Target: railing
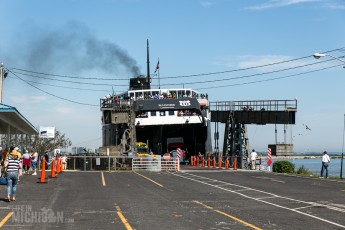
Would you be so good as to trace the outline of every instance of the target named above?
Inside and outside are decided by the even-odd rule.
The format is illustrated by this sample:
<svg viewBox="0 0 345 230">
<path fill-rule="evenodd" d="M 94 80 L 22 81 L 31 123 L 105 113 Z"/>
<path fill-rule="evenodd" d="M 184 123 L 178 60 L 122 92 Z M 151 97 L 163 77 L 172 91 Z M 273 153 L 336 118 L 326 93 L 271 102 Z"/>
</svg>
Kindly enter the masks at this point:
<svg viewBox="0 0 345 230">
<path fill-rule="evenodd" d="M 131 170 L 132 168 L 132 157 L 120 156 L 68 156 L 67 163 L 67 170 L 71 170 L 92 171 L 101 171 L 108 170 L 106 171 L 121 170 Z"/>
<path fill-rule="evenodd" d="M 67 170 L 93 171 L 105 171 L 128 170 L 138 170 L 161 171 L 179 171 L 179 164 L 175 163 L 179 161 L 174 158 L 170 160 L 165 160 L 161 159 L 161 156 L 156 155 L 154 160 L 154 156 L 142 157 L 113 156 L 68 156 L 67 163 Z"/>
<path fill-rule="evenodd" d="M 170 160 L 165 160 L 160 157 L 162 156 L 149 156 L 147 157 L 134 157 L 132 163 L 132 170 L 135 171 L 139 170 L 142 171 L 142 170 L 149 171 L 179 171 L 179 162 L 177 158 L 173 158 Z"/>
<path fill-rule="evenodd" d="M 226 101 L 214 102 L 210 102 L 210 110 L 213 111 L 296 111 L 297 109 L 297 100 L 256 100 L 254 101 Z"/>
</svg>

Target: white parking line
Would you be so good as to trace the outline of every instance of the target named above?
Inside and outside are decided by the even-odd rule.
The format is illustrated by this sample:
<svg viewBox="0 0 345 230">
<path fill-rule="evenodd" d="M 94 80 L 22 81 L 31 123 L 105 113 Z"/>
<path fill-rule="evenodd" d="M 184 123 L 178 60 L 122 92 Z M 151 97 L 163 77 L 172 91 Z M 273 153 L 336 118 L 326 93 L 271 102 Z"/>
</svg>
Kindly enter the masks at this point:
<svg viewBox="0 0 345 230">
<path fill-rule="evenodd" d="M 193 178 L 189 178 L 188 176 L 193 174 L 185 173 L 181 174 L 182 173 L 171 173 L 176 176 L 190 180 L 220 189 L 226 191 L 237 194 L 243 197 L 260 202 L 280 208 L 288 210 L 294 212 L 325 222 L 345 229 L 345 225 L 343 225 L 330 221 L 326 219 L 322 218 L 294 209 L 290 208 L 260 199 L 261 198 L 254 198 L 238 192 L 233 190 L 228 189 L 208 183 L 195 179 L 195 175 L 193 175 Z M 291 198 L 287 197 L 280 196 L 275 194 L 259 190 L 248 187 L 243 186 L 234 184 L 232 183 L 227 183 L 230 185 L 246 188 L 250 189 L 250 190 L 259 192 L 264 194 L 268 194 L 277 198 L 280 198 L 290 200 L 295 202 L 308 204 L 314 206 L 319 206 L 326 207 L 333 210 L 337 211 L 341 211 L 336 208 L 331 206 L 320 204 L 313 202 L 308 202 Z M 221 182 L 218 180 L 216 180 L 209 178 L 212 181 L 216 181 Z M 206 178 L 208 177 L 197 176 L 200 178 Z M 340 212 L 344 212 L 345 210 L 341 209 L 342 211 Z M 222 182 L 225 183 L 227 182 Z"/>
</svg>

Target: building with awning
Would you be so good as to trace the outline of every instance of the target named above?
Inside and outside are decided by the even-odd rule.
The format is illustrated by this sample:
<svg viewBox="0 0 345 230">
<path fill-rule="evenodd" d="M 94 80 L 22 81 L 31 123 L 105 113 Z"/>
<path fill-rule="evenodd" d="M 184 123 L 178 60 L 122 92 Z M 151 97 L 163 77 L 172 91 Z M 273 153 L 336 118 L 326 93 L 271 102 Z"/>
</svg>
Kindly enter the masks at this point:
<svg viewBox="0 0 345 230">
<path fill-rule="evenodd" d="M 21 150 L 29 148 L 31 147 L 27 145 L 30 143 L 29 140 L 32 135 L 38 135 L 38 130 L 14 107 L 4 104 L 0 104 L 0 145 L 3 147 L 18 146 Z"/>
</svg>

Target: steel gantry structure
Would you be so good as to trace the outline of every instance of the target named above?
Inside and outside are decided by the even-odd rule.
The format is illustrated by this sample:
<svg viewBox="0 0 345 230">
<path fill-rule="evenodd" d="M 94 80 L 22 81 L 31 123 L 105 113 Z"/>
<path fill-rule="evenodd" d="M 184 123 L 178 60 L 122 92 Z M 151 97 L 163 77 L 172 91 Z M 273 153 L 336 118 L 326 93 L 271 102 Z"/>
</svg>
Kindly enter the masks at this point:
<svg viewBox="0 0 345 230">
<path fill-rule="evenodd" d="M 260 125 L 271 124 L 295 124 L 295 117 L 297 110 L 297 100 L 258 100 L 254 101 L 232 101 L 210 102 L 211 122 L 215 122 L 215 151 L 218 156 L 220 154 L 218 142 L 219 136 L 219 128 L 218 123 L 224 123 L 225 125 L 223 151 L 223 156 L 229 156 L 231 160 L 237 158 L 237 167 L 242 168 L 248 168 L 249 142 L 247 131 L 247 124 L 256 124 Z"/>
</svg>

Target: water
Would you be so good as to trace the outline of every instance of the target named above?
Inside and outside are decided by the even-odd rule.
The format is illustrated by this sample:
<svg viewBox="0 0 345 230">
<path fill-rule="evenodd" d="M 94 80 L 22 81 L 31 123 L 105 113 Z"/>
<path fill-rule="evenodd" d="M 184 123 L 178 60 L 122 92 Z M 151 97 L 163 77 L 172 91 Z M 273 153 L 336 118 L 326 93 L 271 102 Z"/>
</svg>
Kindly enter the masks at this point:
<svg viewBox="0 0 345 230">
<path fill-rule="evenodd" d="M 321 158 L 301 159 L 288 159 L 283 158 L 279 159 L 275 159 L 272 161 L 284 160 L 288 161 L 294 164 L 295 166 L 295 171 L 297 171 L 299 167 L 303 166 L 307 169 L 315 174 L 320 175 L 321 169 Z M 340 177 L 341 159 L 342 158 L 336 158 L 332 159 L 331 157 L 331 162 L 328 167 L 328 176 L 333 176 Z M 345 178 L 345 158 L 343 161 L 343 178 Z M 324 171 L 324 175 L 325 177 L 325 173 Z"/>
</svg>

